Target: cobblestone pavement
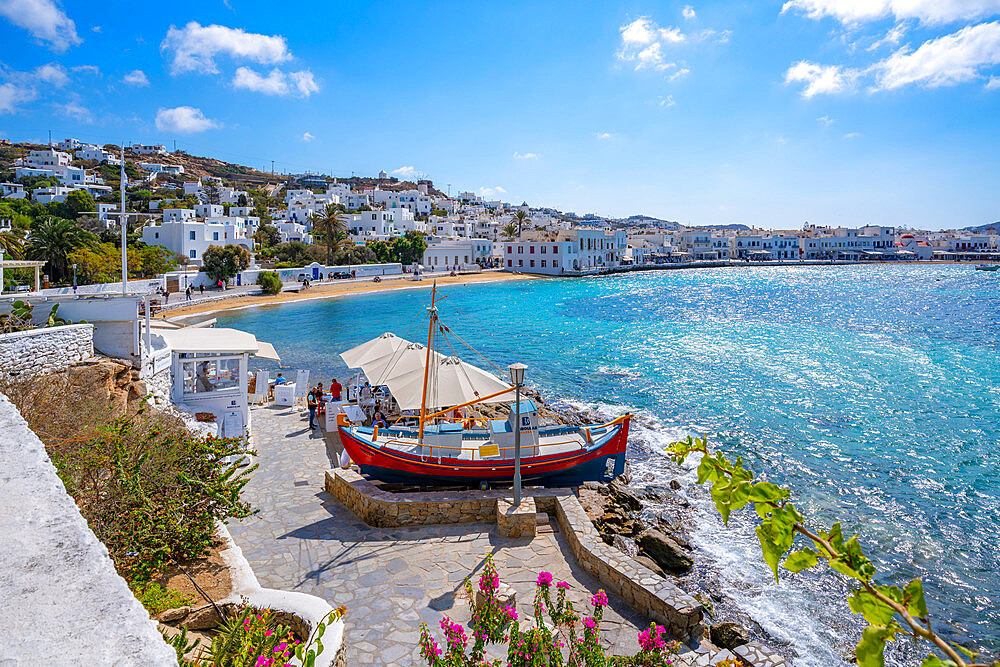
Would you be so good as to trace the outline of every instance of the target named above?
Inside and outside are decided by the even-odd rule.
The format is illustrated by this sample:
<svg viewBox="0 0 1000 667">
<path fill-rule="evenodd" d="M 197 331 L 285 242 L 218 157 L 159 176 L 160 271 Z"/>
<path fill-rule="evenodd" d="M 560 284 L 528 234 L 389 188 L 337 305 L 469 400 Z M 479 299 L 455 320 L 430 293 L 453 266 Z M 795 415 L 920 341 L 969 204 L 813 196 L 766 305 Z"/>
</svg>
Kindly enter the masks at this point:
<svg viewBox="0 0 1000 667">
<path fill-rule="evenodd" d="M 229 529 L 264 586 L 320 595 L 333 606 L 346 605 L 347 665 L 422 665 L 416 648 L 420 621 L 426 621 L 441 641 L 438 623 L 444 614 L 466 624 L 469 618 L 469 605 L 461 594 L 464 577 L 480 573 L 486 554 L 492 553 L 502 580 L 516 589 L 519 615 L 529 614 L 537 572 L 550 571 L 556 579 L 571 583 L 570 597 L 578 611 L 590 612 L 589 597 L 602 586 L 576 565 L 567 544 L 559 533 L 543 532 L 531 540 L 500 538 L 494 524 L 479 523 L 411 528 L 371 528 L 323 491 L 324 472 L 333 465 L 333 445 L 328 445 L 318 430 L 310 433 L 304 409 L 269 406 L 253 409 L 253 433 L 260 466 L 245 489 L 246 498 L 262 511 L 254 517 L 230 523 Z M 650 623 L 615 596 L 611 595 L 602 630 L 606 645 L 617 654 L 638 651 L 636 632 Z"/>
</svg>

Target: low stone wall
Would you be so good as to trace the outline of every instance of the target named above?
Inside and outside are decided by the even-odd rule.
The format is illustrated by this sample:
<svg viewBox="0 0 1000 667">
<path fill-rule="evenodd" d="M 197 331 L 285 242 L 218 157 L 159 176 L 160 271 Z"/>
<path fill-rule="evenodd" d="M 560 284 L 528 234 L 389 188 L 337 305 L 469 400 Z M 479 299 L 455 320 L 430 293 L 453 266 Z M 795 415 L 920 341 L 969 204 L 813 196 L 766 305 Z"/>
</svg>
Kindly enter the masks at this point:
<svg viewBox="0 0 1000 667">
<path fill-rule="evenodd" d="M 60 371 L 75 363 L 94 357 L 93 337 L 94 333 L 94 324 L 75 324 L 71 325 L 36 329 L 0 335 L 0 372 L 5 376 L 29 375 Z"/>
<path fill-rule="evenodd" d="M 702 605 L 670 581 L 655 573 L 620 551 L 604 542 L 576 497 L 561 497 L 556 499 L 556 517 L 565 534 L 576 559 L 583 569 L 623 598 L 635 609 L 668 628 L 676 636 L 686 638 L 701 635 L 703 612 Z"/>
<path fill-rule="evenodd" d="M 674 584 L 646 568 L 616 549 L 605 544 L 575 495 L 569 489 L 525 489 L 525 501 L 530 499 L 537 509 L 555 516 L 579 564 L 606 587 L 623 597 L 632 607 L 667 627 L 676 636 L 684 638 L 700 635 L 703 615 L 702 606 Z M 326 472 L 325 490 L 368 524 L 377 527 L 499 521 L 498 507 L 513 510 L 509 492 L 498 490 L 393 494 L 380 490 L 351 469 L 333 469 Z"/>
<path fill-rule="evenodd" d="M 503 536 L 512 538 L 535 537 L 537 530 L 536 504 L 533 497 L 522 497 L 519 506 L 514 506 L 514 498 L 501 498 L 496 500 L 496 514 L 499 533 Z"/>
<path fill-rule="evenodd" d="M 175 650 L 163 640 L 155 623 L 118 574 L 105 546 L 97 539 L 57 475 L 43 445 L 8 399 L 0 394 L 0 530 L 5 542 L 0 552 L 0 600 L 4 600 L 5 664 L 113 665 L 155 667 L 177 665 Z"/>
</svg>

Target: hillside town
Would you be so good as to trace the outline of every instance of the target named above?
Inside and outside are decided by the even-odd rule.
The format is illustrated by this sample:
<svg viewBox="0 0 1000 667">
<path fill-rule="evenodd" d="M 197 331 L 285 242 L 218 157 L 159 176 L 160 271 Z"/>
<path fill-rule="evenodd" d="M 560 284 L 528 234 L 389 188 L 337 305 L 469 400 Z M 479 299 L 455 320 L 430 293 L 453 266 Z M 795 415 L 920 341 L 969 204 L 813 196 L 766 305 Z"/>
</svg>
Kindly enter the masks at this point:
<svg viewBox="0 0 1000 667">
<path fill-rule="evenodd" d="M 796 229 L 754 229 L 738 224 L 721 227 L 698 227 L 642 216 L 614 219 L 486 198 L 466 190 L 452 197 L 435 188 L 433 180 L 401 181 L 383 171 L 373 178 L 338 179 L 320 174 L 271 174 L 216 161 L 206 170 L 202 159 L 158 145 L 102 146 L 69 138 L 49 145 L 11 144 L 0 145 L 0 233 L 4 240 L 0 249 L 8 259 L 44 259 L 46 281 L 68 283 L 72 264 L 74 285 L 114 279 L 106 264 L 116 257 L 109 245 L 120 245 L 121 202 L 125 201 L 130 243 L 149 261 L 128 268 L 133 277 L 147 277 L 171 270 L 197 270 L 211 247 L 238 246 L 250 253 L 250 267 L 285 269 L 310 265 L 359 265 L 399 261 L 405 271 L 467 271 L 491 268 L 540 275 L 583 275 L 664 265 L 715 262 L 983 261 L 1000 257 L 1000 226 L 932 232 L 866 224 L 855 227 L 830 227 L 807 223 Z M 57 244 L 64 257 L 54 258 L 33 221 L 49 222 L 66 219 L 87 233 Z M 103 253 L 96 252 L 88 237 L 108 245 Z"/>
</svg>

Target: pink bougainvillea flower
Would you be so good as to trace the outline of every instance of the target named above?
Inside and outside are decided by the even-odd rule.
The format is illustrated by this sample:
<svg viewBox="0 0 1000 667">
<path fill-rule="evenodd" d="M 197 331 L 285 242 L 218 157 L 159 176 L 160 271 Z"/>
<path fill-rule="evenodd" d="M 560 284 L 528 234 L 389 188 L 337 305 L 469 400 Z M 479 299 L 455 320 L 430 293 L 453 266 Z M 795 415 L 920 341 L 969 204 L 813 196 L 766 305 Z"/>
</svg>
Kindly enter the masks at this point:
<svg viewBox="0 0 1000 667">
<path fill-rule="evenodd" d="M 543 586 L 547 587 L 551 585 L 553 580 L 551 573 L 547 572 L 541 572 L 538 577 L 536 584 L 539 586 Z"/>
</svg>

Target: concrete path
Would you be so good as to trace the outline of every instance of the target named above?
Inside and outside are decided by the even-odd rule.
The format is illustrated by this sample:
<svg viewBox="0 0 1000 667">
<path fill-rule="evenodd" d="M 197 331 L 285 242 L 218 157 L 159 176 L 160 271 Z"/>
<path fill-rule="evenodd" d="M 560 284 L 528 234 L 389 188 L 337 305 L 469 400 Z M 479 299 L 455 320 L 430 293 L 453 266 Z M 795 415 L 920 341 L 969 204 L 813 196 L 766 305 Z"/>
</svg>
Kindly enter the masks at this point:
<svg viewBox="0 0 1000 667">
<path fill-rule="evenodd" d="M 258 515 L 229 525 L 235 543 L 240 545 L 263 586 L 306 592 L 325 598 L 332 606 L 346 605 L 347 665 L 423 665 L 418 653 L 419 622 L 426 621 L 441 642 L 439 622 L 443 614 L 466 624 L 469 618 L 468 602 L 459 595 L 464 577 L 472 575 L 475 584 L 487 553 L 493 553 L 502 580 L 516 589 L 520 617 L 530 614 L 535 581 L 539 571 L 551 571 L 556 581 L 565 580 L 572 586 L 570 597 L 578 611 L 590 613 L 589 597 L 602 586 L 576 566 L 570 549 L 559 533 L 543 533 L 530 540 L 501 538 L 494 523 L 381 529 L 369 527 L 323 491 L 324 472 L 333 465 L 333 452 L 318 430 L 310 434 L 306 412 L 295 408 L 268 406 L 253 409 L 253 432 L 260 465 L 246 488 L 245 497 L 262 511 Z M 612 594 L 602 628 L 606 645 L 616 653 L 630 654 L 638 650 L 636 634 L 650 623 Z"/>
</svg>

